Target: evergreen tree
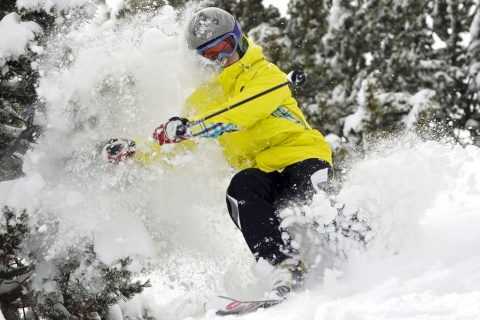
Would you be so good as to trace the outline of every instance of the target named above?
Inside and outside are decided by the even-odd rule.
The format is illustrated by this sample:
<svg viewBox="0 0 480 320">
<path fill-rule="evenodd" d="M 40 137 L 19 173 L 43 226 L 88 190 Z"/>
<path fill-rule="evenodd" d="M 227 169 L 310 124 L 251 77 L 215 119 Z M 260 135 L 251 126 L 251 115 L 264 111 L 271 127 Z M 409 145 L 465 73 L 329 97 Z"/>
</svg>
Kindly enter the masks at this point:
<svg viewBox="0 0 480 320">
<path fill-rule="evenodd" d="M 476 61 L 478 61 L 478 5 L 472 0 L 436 0 L 431 3 L 433 30 L 442 42 L 436 53 L 436 72 L 433 78 L 433 85 L 436 90 L 441 107 L 441 111 L 438 116 L 438 120 L 447 124 L 450 129 L 449 133 L 459 141 L 468 143 L 470 139 L 463 141 L 462 136 L 468 131 L 474 138 L 479 135 L 478 123 L 479 117 L 478 86 Z"/>
<path fill-rule="evenodd" d="M 93 318 L 107 315 L 110 307 L 122 301 L 131 299 L 135 295 L 141 293 L 145 288 L 150 286 L 149 282 L 132 281 L 133 273 L 127 269 L 132 261 L 128 258 L 119 261 L 115 264 L 108 266 L 99 260 L 92 246 L 88 246 L 83 250 L 71 247 L 67 253 L 68 260 L 64 258 L 54 259 L 52 267 L 55 271 L 52 277 L 43 279 L 45 283 L 53 281 L 57 284 L 55 290 L 31 290 L 30 299 L 33 303 L 32 308 L 35 312 L 53 320 L 69 319 L 74 317 L 83 318 Z"/>
<path fill-rule="evenodd" d="M 316 34 L 317 38 L 315 42 L 318 47 L 317 51 L 312 51 L 309 56 L 303 53 L 304 48 L 303 43 L 307 40 L 297 40 L 297 45 L 293 47 L 294 55 L 300 57 L 297 61 L 298 67 L 306 71 L 308 75 L 308 80 L 304 90 L 296 95 L 300 105 L 313 125 L 321 130 L 324 134 L 334 133 L 341 136 L 343 118 L 354 111 L 353 102 L 349 96 L 357 73 L 364 60 L 362 55 L 357 51 L 360 45 L 355 33 L 359 26 L 354 26 L 353 9 L 349 1 L 334 0 L 331 4 L 330 8 L 320 7 L 316 10 L 329 10 L 320 15 L 327 26 L 322 25 Z M 305 39 L 305 35 L 296 35 L 296 29 L 305 34 L 307 30 L 294 26 L 302 24 L 293 22 L 295 18 L 302 22 L 308 17 L 302 17 L 301 2 L 293 1 L 296 6 L 289 5 L 292 18 L 289 22 L 291 38 L 300 39 Z M 297 12 L 294 11 L 297 5 Z M 303 68 L 302 63 L 306 64 Z"/>
<path fill-rule="evenodd" d="M 316 85 L 317 93 L 310 96 L 310 104 L 305 110 L 315 125 L 319 126 L 324 133 L 331 133 L 349 138 L 348 148 L 352 151 L 361 151 L 367 145 L 362 142 L 366 136 L 377 137 L 406 128 L 422 126 L 432 118 L 436 107 L 436 99 L 433 91 L 423 91 L 433 87 L 432 78 L 435 71 L 430 67 L 434 64 L 432 53 L 433 40 L 428 23 L 428 12 L 426 3 L 415 1 L 369 0 L 360 1 L 332 0 L 328 20 L 328 31 L 322 38 L 315 64 L 317 70 Z M 351 126 L 352 117 L 348 118 L 349 123 L 345 123 L 347 116 L 353 114 L 365 117 L 358 125 Z M 414 101 L 414 97 L 423 99 L 421 106 Z"/>
<path fill-rule="evenodd" d="M 39 75 L 34 66 L 37 62 L 37 54 L 28 47 L 25 54 L 15 59 L 10 59 L 0 66 L 0 181 L 18 178 L 22 175 L 21 167 L 22 163 L 21 156 L 38 137 L 41 131 L 39 126 L 34 125 L 34 113 L 40 107 L 35 90 Z M 0 21 L 7 15 L 11 13 L 18 14 L 22 21 L 35 21 L 42 29 L 44 33 L 38 33 L 32 44 L 41 45 L 45 36 L 52 30 L 54 23 L 54 17 L 42 11 L 32 12 L 17 9 L 15 0 L 0 1 Z"/>
<path fill-rule="evenodd" d="M 261 15 L 257 18 L 258 24 L 247 27 L 248 33 L 246 33 L 254 42 L 262 47 L 264 53 L 268 60 L 280 66 L 285 70 L 289 70 L 291 67 L 292 56 L 291 51 L 291 45 L 292 43 L 286 31 L 286 26 L 287 20 L 281 16 L 277 8 L 270 5 L 269 7 L 262 9 Z"/>
<path fill-rule="evenodd" d="M 428 14 L 426 3 L 415 1 L 387 1 L 383 3 L 372 1 L 366 2 L 365 20 L 369 21 L 368 28 L 377 37 L 371 37 L 367 54 L 371 57 L 371 61 L 365 68 L 369 77 L 374 76 L 382 91 L 381 108 L 376 108 L 377 112 L 372 113 L 375 119 L 375 124 L 368 127 L 370 132 L 383 133 L 408 128 L 423 132 L 425 128 L 425 122 L 431 121 L 438 106 L 436 102 L 436 94 L 432 91 L 423 91 L 428 88 L 432 88 L 432 70 L 424 65 L 432 65 L 432 48 L 433 40 L 430 29 L 427 24 Z M 417 99 L 422 99 L 422 106 L 418 106 L 418 101 L 414 101 L 413 96 Z M 415 121 L 411 124 L 404 118 L 407 116 Z M 418 108 L 423 109 L 420 114 Z"/>
<path fill-rule="evenodd" d="M 267 59 L 281 67 L 284 71 L 288 72 L 291 68 L 293 56 L 291 49 L 291 40 L 285 33 L 282 28 L 272 26 L 267 23 L 263 23 L 249 31 L 248 37 L 263 48 L 263 53 Z"/>
<path fill-rule="evenodd" d="M 417 75 L 423 69 L 421 63 L 428 59 L 431 41 L 425 21 L 425 15 L 422 4 L 417 1 L 410 2 L 406 1 L 400 2 L 388 0 L 382 1 L 334 1 L 334 5 L 331 9 L 329 32 L 324 38 L 325 45 L 321 61 L 322 67 L 328 70 L 324 75 L 326 82 L 330 84 L 319 104 L 320 108 L 328 113 L 328 109 L 332 106 L 339 108 L 349 113 L 355 109 L 357 97 L 362 81 L 373 73 L 385 91 L 414 93 L 426 86 Z M 339 128 L 335 128 L 334 133 L 340 133 Z"/>
<path fill-rule="evenodd" d="M 107 265 L 100 260 L 87 239 L 84 245 L 69 247 L 65 253 L 51 260 L 45 260 L 45 254 L 49 249 L 49 239 L 50 235 L 37 232 L 38 226 L 35 215 L 30 215 L 26 210 L 18 211 L 12 208 L 4 207 L 1 212 L 0 225 L 0 307 L 2 312 L 7 320 L 21 319 L 19 310 L 29 309 L 36 319 L 60 319 L 99 318 L 99 315 L 107 315 L 110 307 L 121 301 L 130 299 L 135 295 L 141 293 L 145 288 L 150 286 L 149 282 L 132 281 L 134 274 L 127 269 L 132 261 L 129 257 L 117 261 L 111 265 Z M 44 288 L 37 285 L 45 284 Z"/>
<path fill-rule="evenodd" d="M 231 13 L 238 19 L 242 26 L 242 30 L 246 35 L 252 28 L 256 27 L 262 23 L 270 23 L 273 21 L 269 21 L 269 17 L 266 16 L 266 11 L 262 3 L 262 0 L 247 0 L 243 1 L 239 1 L 237 6 L 233 9 Z"/>
<path fill-rule="evenodd" d="M 25 297 L 24 290 L 27 285 L 27 281 L 31 274 L 32 269 L 30 260 L 28 255 L 23 254 L 22 249 L 22 244 L 24 240 L 28 235 L 30 229 L 28 225 L 28 216 L 25 210 L 18 213 L 10 208 L 6 207 L 2 209 L 0 223 L 0 307 L 1 311 L 7 320 L 20 318 L 18 313 L 18 309 L 24 306 Z"/>
<path fill-rule="evenodd" d="M 301 88 L 295 88 L 294 93 L 301 107 L 313 123 L 312 124 L 325 130 L 326 125 L 331 121 L 320 114 L 326 115 L 318 109 L 319 99 L 318 94 L 322 91 L 324 92 L 331 88 L 330 84 L 326 81 L 325 73 L 329 71 L 319 60 L 323 45 L 322 39 L 328 29 L 328 18 L 329 10 L 327 6 L 327 2 L 323 0 L 290 0 L 288 7 L 288 13 L 290 17 L 288 21 L 286 30 L 288 38 L 291 42 L 290 51 L 290 55 L 285 55 L 289 58 L 286 63 L 280 60 L 280 66 L 285 70 L 303 70 L 308 76 L 308 80 L 306 86 Z"/>
<path fill-rule="evenodd" d="M 322 37 L 326 34 L 328 26 L 328 10 L 324 0 L 290 0 L 288 7 L 288 13 L 290 16 L 287 27 L 287 33 L 292 41 L 292 50 L 294 53 L 294 67 L 302 69 L 314 69 L 317 59 L 316 55 L 322 50 Z"/>
<path fill-rule="evenodd" d="M 469 81 L 468 84 L 468 90 L 467 94 L 470 106 L 467 110 L 465 128 L 470 131 L 474 144 L 480 147 L 480 7 L 478 4 L 470 27 L 470 33 L 471 41 L 468 48 L 467 59 L 469 61 L 468 70 Z"/>
</svg>

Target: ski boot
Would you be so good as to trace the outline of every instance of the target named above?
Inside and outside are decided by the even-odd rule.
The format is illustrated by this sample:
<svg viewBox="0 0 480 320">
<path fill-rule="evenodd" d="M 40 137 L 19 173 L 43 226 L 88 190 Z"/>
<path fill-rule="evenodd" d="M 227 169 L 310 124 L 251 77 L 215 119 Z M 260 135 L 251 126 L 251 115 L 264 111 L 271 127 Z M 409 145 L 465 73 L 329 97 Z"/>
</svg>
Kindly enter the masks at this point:
<svg viewBox="0 0 480 320">
<path fill-rule="evenodd" d="M 304 280 L 307 273 L 307 271 L 302 261 L 290 258 L 283 261 L 276 266 L 276 268 L 271 275 L 270 281 L 270 285 L 272 289 L 270 296 L 273 299 L 286 299 L 289 293 L 294 290 L 300 287 L 304 284 Z"/>
</svg>

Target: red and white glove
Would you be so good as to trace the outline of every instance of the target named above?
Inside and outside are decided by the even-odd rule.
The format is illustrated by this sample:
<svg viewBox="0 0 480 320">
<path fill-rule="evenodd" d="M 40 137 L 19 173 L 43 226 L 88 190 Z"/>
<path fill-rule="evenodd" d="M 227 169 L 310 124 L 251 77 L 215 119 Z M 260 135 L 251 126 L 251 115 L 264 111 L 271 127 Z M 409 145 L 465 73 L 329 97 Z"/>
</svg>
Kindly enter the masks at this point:
<svg viewBox="0 0 480 320">
<path fill-rule="evenodd" d="M 125 139 L 110 139 L 107 143 L 103 149 L 104 156 L 108 162 L 116 164 L 127 159 L 131 158 L 135 155 L 136 151 L 136 145 L 134 141 Z"/>
<path fill-rule="evenodd" d="M 172 117 L 167 123 L 163 124 L 156 128 L 152 135 L 154 141 L 158 142 L 160 146 L 165 144 L 176 143 L 183 141 L 187 139 L 185 136 L 187 132 L 189 120 L 185 118 L 176 117 Z"/>
</svg>

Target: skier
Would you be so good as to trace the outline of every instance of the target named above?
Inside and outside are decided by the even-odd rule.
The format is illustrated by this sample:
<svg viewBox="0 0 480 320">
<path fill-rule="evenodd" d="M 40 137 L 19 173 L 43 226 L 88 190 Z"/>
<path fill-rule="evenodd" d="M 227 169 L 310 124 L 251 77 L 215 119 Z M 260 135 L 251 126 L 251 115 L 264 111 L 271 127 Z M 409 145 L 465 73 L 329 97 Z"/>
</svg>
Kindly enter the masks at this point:
<svg viewBox="0 0 480 320">
<path fill-rule="evenodd" d="M 257 260 L 263 258 L 275 267 L 270 280 L 273 297 L 284 298 L 290 292 L 303 284 L 307 272 L 297 250 L 290 245 L 287 230 L 281 230 L 277 212 L 291 203 L 306 203 L 332 175 L 332 162 L 331 149 L 320 132 L 311 128 L 305 119 L 287 85 L 252 100 L 237 108 L 229 110 L 206 120 L 201 121 L 207 116 L 286 81 L 286 75 L 276 66 L 265 59 L 262 49 L 242 34 L 238 21 L 229 13 L 219 8 L 211 7 L 198 11 L 187 27 L 187 46 L 196 52 L 200 59 L 207 59 L 221 67 L 221 72 L 194 92 L 187 100 L 184 117 L 174 117 L 154 130 L 153 139 L 161 146 L 168 143 L 177 143 L 194 137 L 217 138 L 224 149 L 224 155 L 231 165 L 239 171 L 232 179 L 227 191 L 227 205 L 230 216 L 243 235 L 249 248 Z M 113 139 L 104 147 L 109 161 L 116 163 L 127 158 L 141 156 L 134 141 Z"/>
</svg>

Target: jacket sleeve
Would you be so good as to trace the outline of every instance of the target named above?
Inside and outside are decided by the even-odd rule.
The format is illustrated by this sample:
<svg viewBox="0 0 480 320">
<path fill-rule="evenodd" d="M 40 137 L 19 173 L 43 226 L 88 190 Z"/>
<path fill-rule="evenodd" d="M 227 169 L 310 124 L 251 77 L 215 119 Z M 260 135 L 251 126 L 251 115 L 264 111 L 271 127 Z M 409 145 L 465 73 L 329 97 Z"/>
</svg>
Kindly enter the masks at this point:
<svg viewBox="0 0 480 320">
<path fill-rule="evenodd" d="M 166 156 L 159 145 L 157 143 L 150 141 L 139 140 L 135 140 L 137 150 L 133 158 L 136 161 L 146 166 L 158 164 L 167 162 Z"/>
<path fill-rule="evenodd" d="M 211 122 L 207 123 L 203 122 L 200 122 L 190 127 L 189 132 L 189 137 L 195 137 L 200 136 L 206 138 L 216 138 L 220 137 L 224 133 L 228 133 L 241 130 L 243 127 L 238 127 L 231 123 L 223 123 Z"/>
<path fill-rule="evenodd" d="M 136 144 L 137 148 L 136 152 L 133 158 L 135 161 L 146 166 L 157 165 L 170 165 L 172 160 L 178 155 L 184 153 L 190 152 L 195 149 L 196 143 L 190 140 L 188 140 L 178 144 L 171 145 L 172 150 L 166 153 L 158 143 L 152 141 L 138 140 L 134 140 Z"/>
</svg>

